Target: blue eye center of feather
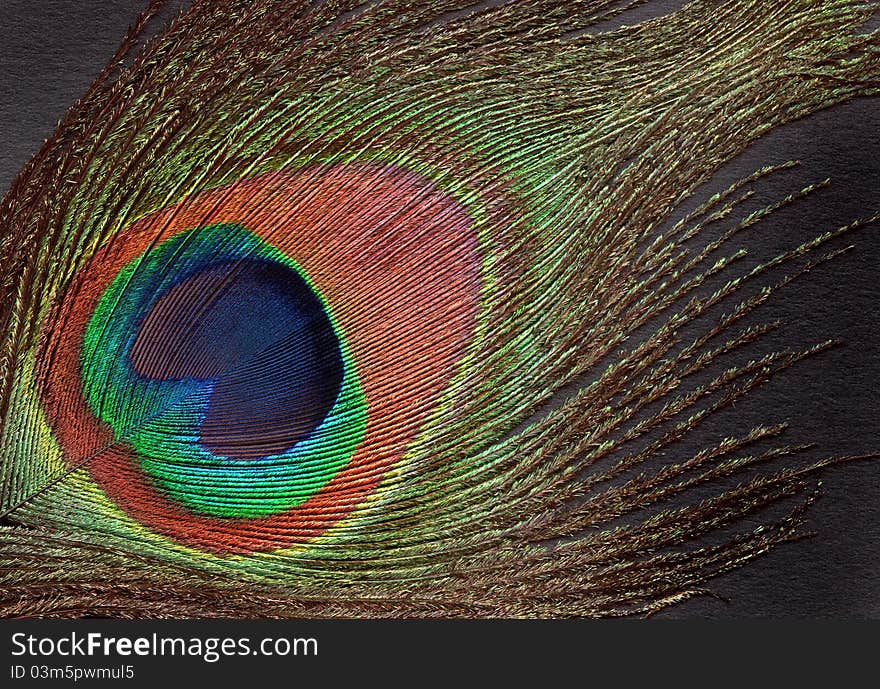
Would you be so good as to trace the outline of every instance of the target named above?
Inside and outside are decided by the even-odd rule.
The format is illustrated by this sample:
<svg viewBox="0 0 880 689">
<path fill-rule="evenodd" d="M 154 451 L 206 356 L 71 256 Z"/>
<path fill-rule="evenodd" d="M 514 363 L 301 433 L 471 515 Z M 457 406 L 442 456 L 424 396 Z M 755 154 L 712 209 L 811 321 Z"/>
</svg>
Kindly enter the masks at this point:
<svg viewBox="0 0 880 689">
<path fill-rule="evenodd" d="M 195 513 L 219 517 L 260 517 L 278 513 L 307 501 L 344 467 L 365 435 L 366 402 L 347 342 L 321 295 L 297 263 L 241 226 L 222 223 L 178 233 L 126 264 L 103 293 L 87 325 L 81 357 L 83 393 L 93 412 L 134 455 L 141 471 L 171 499 Z"/>
<path fill-rule="evenodd" d="M 343 364 L 337 337 L 320 301 L 299 274 L 289 267 L 272 261 L 245 259 L 214 264 L 170 287 L 153 305 L 142 321 L 128 356 L 137 375 L 157 380 L 214 379 L 214 386 L 201 424 L 199 441 L 209 452 L 230 458 L 250 460 L 282 452 L 308 436 L 324 420 L 340 392 L 343 376 Z"/>
</svg>

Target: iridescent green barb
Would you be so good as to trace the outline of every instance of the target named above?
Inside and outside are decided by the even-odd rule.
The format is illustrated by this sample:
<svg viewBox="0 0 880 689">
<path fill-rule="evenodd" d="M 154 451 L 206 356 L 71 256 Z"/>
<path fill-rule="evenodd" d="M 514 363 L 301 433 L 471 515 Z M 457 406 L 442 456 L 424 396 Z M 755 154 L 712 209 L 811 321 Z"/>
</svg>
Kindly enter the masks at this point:
<svg viewBox="0 0 880 689">
<path fill-rule="evenodd" d="M 0 608 L 5 616 L 607 616 L 649 612 L 705 592 L 708 580 L 799 536 L 818 470 L 848 457 L 804 460 L 776 421 L 706 439 L 703 423 L 788 367 L 832 345 L 827 342 L 790 352 L 766 346 L 776 325 L 750 319 L 778 289 L 841 252 L 832 241 L 877 219 L 867 216 L 841 228 L 805 228 L 802 243 L 755 267 L 742 262 L 750 230 L 773 231 L 774 211 L 811 194 L 823 181 L 748 215 L 742 209 L 757 185 L 791 165 L 764 167 L 681 217 L 685 202 L 724 165 L 773 128 L 880 89 L 880 32 L 862 30 L 880 2 L 844 0 L 695 0 L 672 14 L 602 33 L 594 29 L 640 2 L 533 0 L 488 3 L 333 0 L 197 0 L 159 36 L 141 47 L 137 37 L 164 2 L 153 2 L 108 67 L 19 176 L 0 207 L 0 515 Z M 767 510 L 789 497 L 786 514 Z M 762 528 L 741 525 L 756 514 Z"/>
</svg>

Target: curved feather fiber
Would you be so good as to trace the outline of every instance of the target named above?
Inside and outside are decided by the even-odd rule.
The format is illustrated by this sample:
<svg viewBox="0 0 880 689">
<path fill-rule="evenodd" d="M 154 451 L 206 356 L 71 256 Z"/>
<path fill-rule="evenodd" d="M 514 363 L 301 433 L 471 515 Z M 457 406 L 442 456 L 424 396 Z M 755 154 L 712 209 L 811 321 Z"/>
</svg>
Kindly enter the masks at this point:
<svg viewBox="0 0 880 689">
<path fill-rule="evenodd" d="M 629 6 L 613 1 L 513 0 L 505 3 L 197 0 L 161 34 L 139 49 L 138 35 L 162 3 L 153 2 L 111 63 L 20 175 L 0 206 L 0 483 L 0 608 L 5 616 L 236 617 L 289 616 L 609 616 L 651 612 L 706 591 L 708 580 L 799 536 L 819 468 L 850 458 L 800 459 L 804 446 L 786 444 L 784 424 L 736 428 L 707 440 L 704 423 L 773 376 L 834 343 L 781 351 L 767 345 L 777 324 L 753 317 L 778 289 L 840 252 L 836 239 L 875 220 L 860 218 L 843 228 L 806 228 L 802 243 L 758 265 L 745 261 L 748 232 L 773 230 L 773 211 L 815 191 L 815 186 L 750 214 L 741 210 L 755 186 L 781 168 L 765 167 L 684 215 L 679 209 L 703 182 L 770 129 L 858 96 L 875 95 L 880 85 L 880 33 L 856 31 L 880 8 L 879 2 L 843 0 L 696 0 L 670 15 L 602 34 L 589 30 Z M 198 444 L 181 429 L 204 404 L 202 387 L 164 387 L 108 371 L 134 334 L 136 294 L 147 304 L 201 267 L 261 259 L 298 272 L 316 294 L 340 343 L 337 407 L 340 421 L 315 442 L 317 455 L 254 452 L 306 472 L 297 493 L 272 494 L 291 474 L 269 472 L 240 515 L 236 483 L 202 494 L 199 483 L 237 466 L 246 488 L 263 460 L 233 458 L 221 466 L 201 451 L 155 449 Z M 231 356 L 212 376 L 226 382 L 242 371 L 253 380 L 306 350 L 277 337 L 248 359 Z M 279 423 L 247 426 L 269 448 Z M 162 341 L 139 348 L 174 361 L 180 353 Z M 204 277 L 204 304 L 217 303 L 221 288 Z M 180 355 L 187 366 L 208 366 L 200 349 Z M 75 340 L 77 328 L 94 334 L 90 350 Z"/>
</svg>

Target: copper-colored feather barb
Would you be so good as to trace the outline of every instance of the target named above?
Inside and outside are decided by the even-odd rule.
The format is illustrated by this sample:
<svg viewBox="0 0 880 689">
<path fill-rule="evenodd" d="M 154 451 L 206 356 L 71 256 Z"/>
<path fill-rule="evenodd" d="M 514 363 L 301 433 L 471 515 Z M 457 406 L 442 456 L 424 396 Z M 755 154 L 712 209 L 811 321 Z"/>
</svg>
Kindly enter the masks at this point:
<svg viewBox="0 0 880 689">
<path fill-rule="evenodd" d="M 754 189 L 796 164 L 767 165 L 686 213 L 689 198 L 723 166 L 772 129 L 829 106 L 880 92 L 880 32 L 861 30 L 880 3 L 848 0 L 699 1 L 637 25 L 595 32 L 626 7 L 611 1 L 514 0 L 490 3 L 331 0 L 198 0 L 144 46 L 139 38 L 165 3 L 152 2 L 115 57 L 15 182 L 0 206 L 0 515 L 0 611 L 7 616 L 233 617 L 348 616 L 570 617 L 650 613 L 707 591 L 708 580 L 801 535 L 819 469 L 854 457 L 811 458 L 780 419 L 708 433 L 706 424 L 779 373 L 837 344 L 830 340 L 782 350 L 772 343 L 778 323 L 761 315 L 770 297 L 842 252 L 840 238 L 878 220 L 870 208 L 841 228 L 806 228 L 798 243 L 757 264 L 746 259 L 750 232 L 772 232 L 776 213 L 827 186 L 828 179 L 748 212 Z"/>
</svg>

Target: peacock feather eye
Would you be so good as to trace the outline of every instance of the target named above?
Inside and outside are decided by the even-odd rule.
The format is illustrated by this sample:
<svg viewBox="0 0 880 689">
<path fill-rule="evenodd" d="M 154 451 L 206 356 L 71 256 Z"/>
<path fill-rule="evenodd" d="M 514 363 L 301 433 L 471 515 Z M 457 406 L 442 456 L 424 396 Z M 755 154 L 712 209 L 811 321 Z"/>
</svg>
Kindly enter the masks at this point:
<svg viewBox="0 0 880 689">
<path fill-rule="evenodd" d="M 453 374 L 473 331 L 481 278 L 476 239 L 467 209 L 431 182 L 401 168 L 355 164 L 264 175 L 208 191 L 144 217 L 116 235 L 74 277 L 74 286 L 45 319 L 42 360 L 53 364 L 37 376 L 49 423 L 70 468 L 84 467 L 112 502 L 141 524 L 180 543 L 221 553 L 245 553 L 286 547 L 324 533 L 373 492 L 386 470 L 401 458 Z M 419 250 L 387 250 L 413 242 Z M 399 374 L 431 371 L 429 379 Z M 443 270 L 454 259 L 455 271 Z"/>
<path fill-rule="evenodd" d="M 108 425 L 116 439 L 129 443 L 143 470 L 168 494 L 194 511 L 215 516 L 251 517 L 271 514 L 302 503 L 328 481 L 347 460 L 363 436 L 364 400 L 351 359 L 344 363 L 340 340 L 323 305 L 294 266 L 253 244 L 259 240 L 234 226 L 215 225 L 174 236 L 146 256 L 140 254 L 119 272 L 100 299 L 86 327 L 80 354 L 85 398 L 97 421 Z M 245 251 L 216 249 L 216 244 L 231 240 Z M 331 452 L 321 450 L 333 442 Z"/>
<path fill-rule="evenodd" d="M 777 218 L 834 182 L 791 178 L 798 163 L 774 154 L 752 166 L 741 154 L 799 119 L 856 98 L 880 94 L 880 33 L 868 24 L 878 0 L 694 0 L 668 13 L 654 3 L 556 0 L 416 1 L 193 0 L 151 39 L 144 38 L 165 2 L 150 2 L 113 59 L 13 183 L 0 208 L 0 614 L 33 616 L 204 617 L 564 617 L 645 614 L 706 593 L 710 580 L 802 535 L 821 469 L 855 458 L 836 448 L 813 449 L 783 412 L 756 419 L 726 414 L 771 379 L 836 345 L 803 329 L 790 347 L 776 338 L 785 326 L 774 307 L 790 284 L 846 252 L 851 233 L 878 220 L 875 208 L 783 237 Z M 633 19 L 637 4 L 652 18 Z"/>
</svg>

